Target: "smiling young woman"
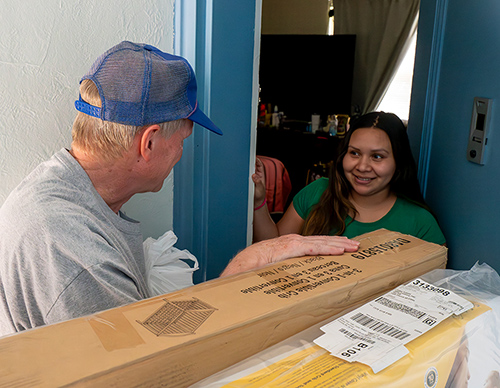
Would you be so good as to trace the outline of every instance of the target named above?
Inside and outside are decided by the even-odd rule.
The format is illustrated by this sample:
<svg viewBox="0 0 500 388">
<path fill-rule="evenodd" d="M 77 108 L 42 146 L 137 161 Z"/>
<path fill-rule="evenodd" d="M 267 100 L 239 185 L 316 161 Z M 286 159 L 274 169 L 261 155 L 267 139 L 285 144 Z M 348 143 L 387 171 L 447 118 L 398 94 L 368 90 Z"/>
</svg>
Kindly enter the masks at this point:
<svg viewBox="0 0 500 388">
<path fill-rule="evenodd" d="M 387 210 L 394 204 L 396 197 L 390 188 L 390 183 L 396 170 L 396 162 L 393 155 L 391 142 L 387 133 L 380 129 L 372 127 L 370 128 L 361 128 L 355 131 L 351 137 L 348 146 L 347 152 L 342 161 L 345 176 L 352 188 L 350 195 L 351 201 L 359 206 L 363 206 L 371 209 L 390 206 Z"/>
<path fill-rule="evenodd" d="M 277 225 L 272 222 L 265 207 L 254 211 L 254 242 L 280 235 L 292 233 L 300 233 L 304 235 L 342 235 L 352 238 L 362 234 L 382 228 L 411 235 L 434 243 L 445 244 L 445 239 L 434 216 L 424 201 L 418 184 L 416 167 L 411 151 L 405 125 L 396 115 L 383 112 L 373 112 L 362 116 L 352 122 L 340 149 L 338 158 L 328 178 L 322 178 L 313 182 L 300 191 L 294 198 L 292 204 Z M 257 170 L 253 177 L 256 187 L 256 193 L 261 192 L 262 178 Z"/>
</svg>

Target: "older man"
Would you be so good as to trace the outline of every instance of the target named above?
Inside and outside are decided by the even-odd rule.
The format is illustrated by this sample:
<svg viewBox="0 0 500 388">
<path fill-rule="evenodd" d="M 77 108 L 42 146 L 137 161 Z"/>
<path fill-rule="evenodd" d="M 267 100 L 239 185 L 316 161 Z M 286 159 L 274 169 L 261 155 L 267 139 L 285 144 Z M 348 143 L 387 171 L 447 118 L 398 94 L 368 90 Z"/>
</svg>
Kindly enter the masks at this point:
<svg viewBox="0 0 500 388">
<path fill-rule="evenodd" d="M 120 209 L 135 193 L 160 191 L 166 177 L 181 157 L 183 140 L 190 136 L 195 122 L 220 135 L 222 131 L 197 107 L 195 74 L 186 59 L 165 53 L 149 45 L 122 42 L 99 57 L 81 81 L 79 101 L 74 102 L 78 113 L 73 126 L 71 150 L 62 149 L 27 176 L 6 200 L 0 211 L 0 336 L 39 326 L 90 314 L 150 297 L 146 282 L 142 235 L 138 223 L 125 216 Z M 348 239 L 335 237 L 304 237 L 292 235 L 252 245 L 233 258 L 222 275 L 229 275 L 295 256 L 322 254 L 340 254 L 357 249 L 358 244 Z"/>
</svg>

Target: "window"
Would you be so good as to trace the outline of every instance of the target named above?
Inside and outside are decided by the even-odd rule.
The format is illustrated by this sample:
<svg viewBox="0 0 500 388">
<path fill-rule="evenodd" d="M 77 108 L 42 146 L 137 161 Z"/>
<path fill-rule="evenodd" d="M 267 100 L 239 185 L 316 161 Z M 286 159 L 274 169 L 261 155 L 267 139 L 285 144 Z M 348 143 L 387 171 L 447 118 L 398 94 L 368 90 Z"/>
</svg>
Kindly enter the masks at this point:
<svg viewBox="0 0 500 388">
<path fill-rule="evenodd" d="M 333 35 L 334 33 L 334 9 L 333 2 L 334 1 L 330 0 L 329 4 L 328 23 L 328 35 Z"/>
<path fill-rule="evenodd" d="M 416 34 L 414 34 L 407 52 L 396 73 L 396 74 L 391 82 L 387 91 L 376 109 L 380 111 L 392 112 L 405 121 L 408 121 L 409 113 L 414 63 L 416 44 Z"/>
</svg>

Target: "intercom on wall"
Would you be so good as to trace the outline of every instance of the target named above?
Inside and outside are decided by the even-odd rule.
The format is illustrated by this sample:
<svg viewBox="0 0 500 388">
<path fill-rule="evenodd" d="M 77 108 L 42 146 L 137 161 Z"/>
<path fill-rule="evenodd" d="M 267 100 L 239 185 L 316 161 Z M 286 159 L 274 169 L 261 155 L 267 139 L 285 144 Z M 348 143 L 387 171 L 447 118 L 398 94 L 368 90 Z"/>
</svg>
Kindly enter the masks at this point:
<svg viewBox="0 0 500 388">
<path fill-rule="evenodd" d="M 488 132 L 490 124 L 490 120 L 492 104 L 492 99 L 475 97 L 474 102 L 471 123 L 467 152 L 467 159 L 472 162 L 482 165 L 484 164 L 484 158 L 485 150 L 488 140 Z"/>
</svg>

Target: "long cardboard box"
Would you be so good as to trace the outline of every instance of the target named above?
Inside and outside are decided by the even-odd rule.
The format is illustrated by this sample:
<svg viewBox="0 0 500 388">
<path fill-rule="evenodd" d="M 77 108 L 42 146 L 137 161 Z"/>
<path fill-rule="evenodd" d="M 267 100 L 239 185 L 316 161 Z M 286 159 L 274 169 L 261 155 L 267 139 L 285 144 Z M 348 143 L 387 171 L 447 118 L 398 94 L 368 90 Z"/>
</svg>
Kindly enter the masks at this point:
<svg viewBox="0 0 500 388">
<path fill-rule="evenodd" d="M 112 387 L 153 386 L 186 387 L 348 308 L 362 303 L 432 269 L 446 267 L 447 248 L 384 229 L 358 237 L 362 244 L 358 252 L 335 256 L 300 257 L 271 265 L 261 269 L 207 282 L 180 291 L 109 310 L 90 316 L 35 329 L 0 339 L 0 386 L 73 386 Z"/>
</svg>

